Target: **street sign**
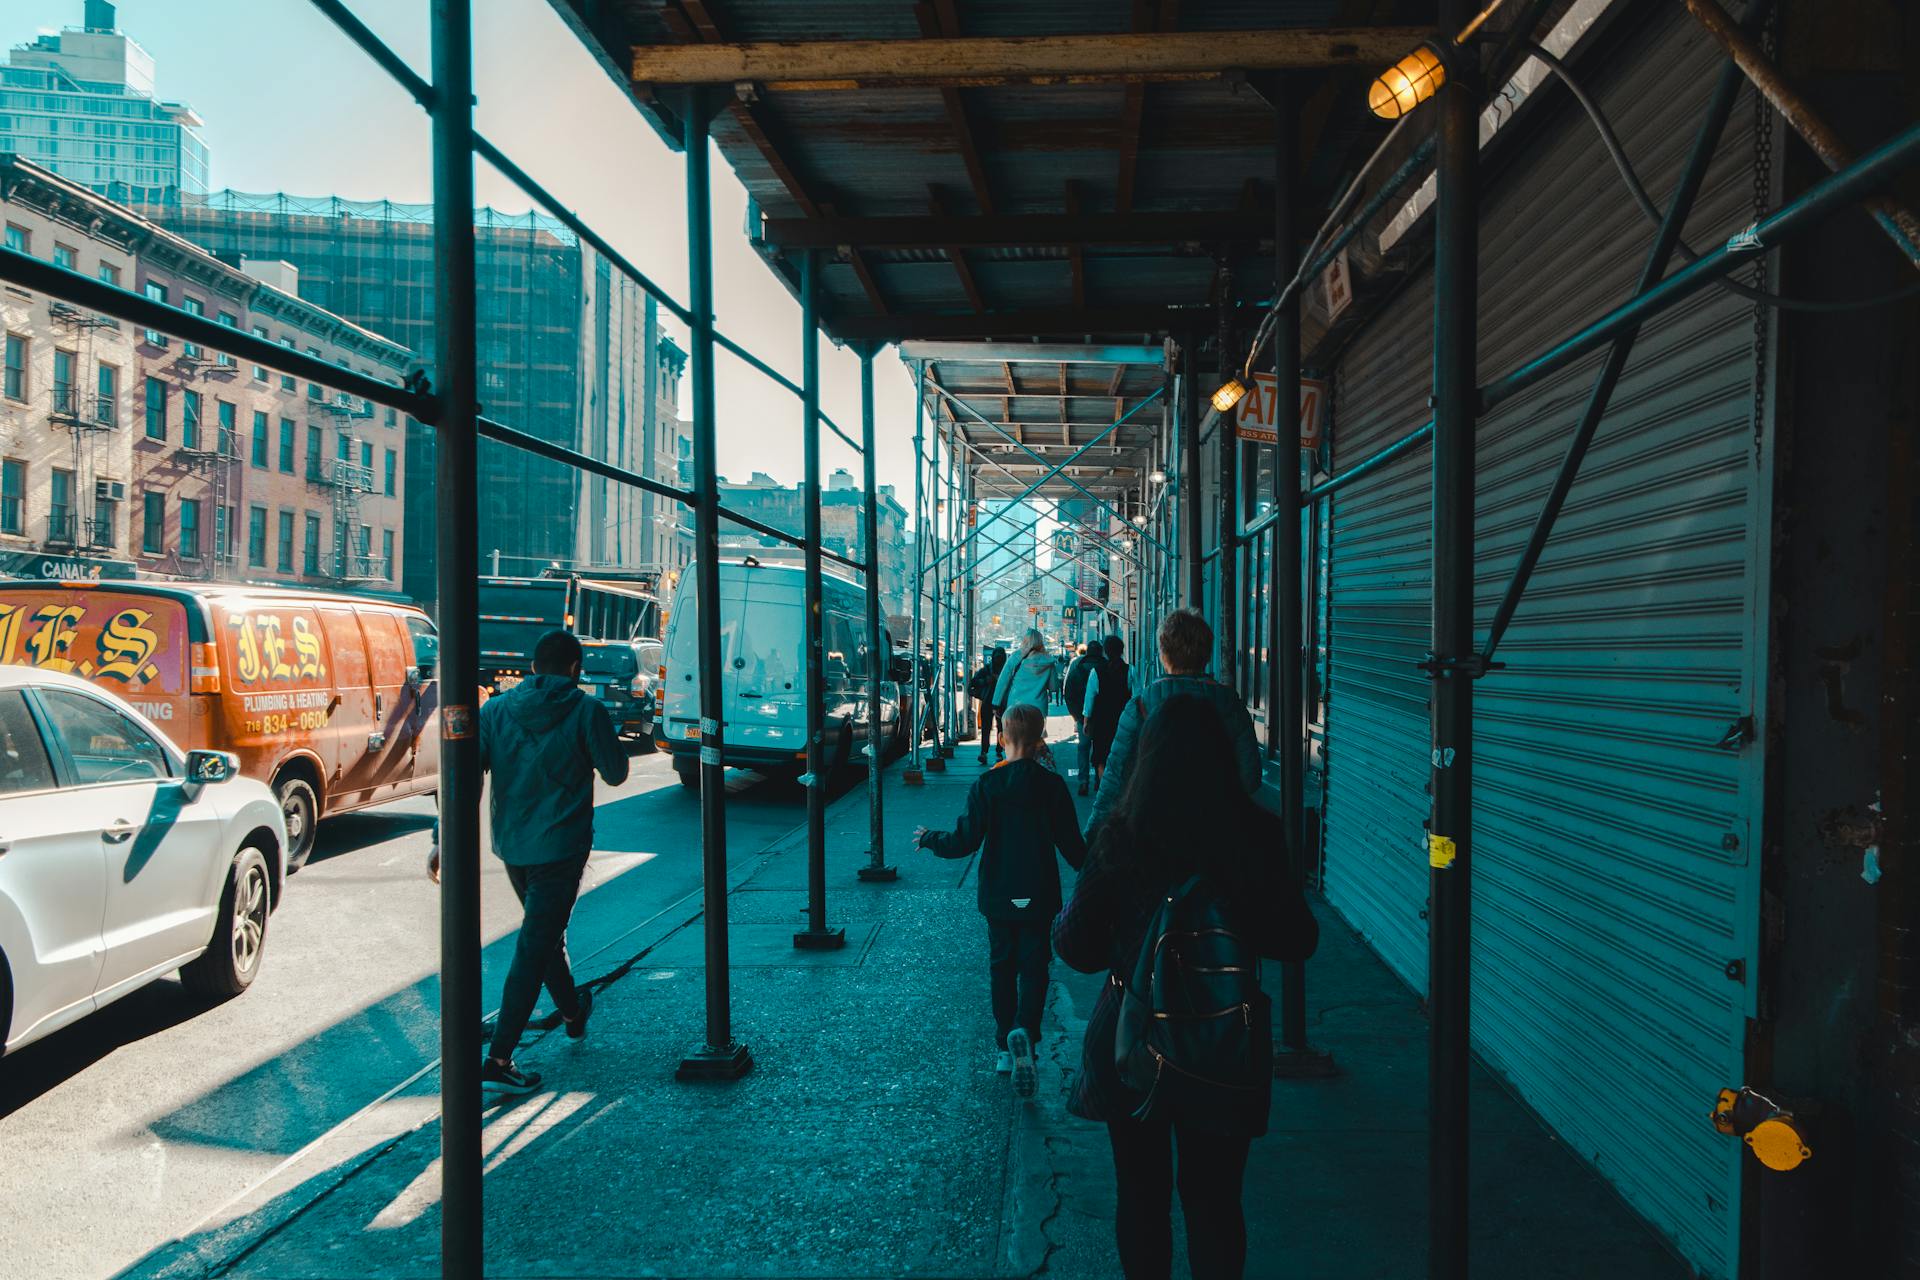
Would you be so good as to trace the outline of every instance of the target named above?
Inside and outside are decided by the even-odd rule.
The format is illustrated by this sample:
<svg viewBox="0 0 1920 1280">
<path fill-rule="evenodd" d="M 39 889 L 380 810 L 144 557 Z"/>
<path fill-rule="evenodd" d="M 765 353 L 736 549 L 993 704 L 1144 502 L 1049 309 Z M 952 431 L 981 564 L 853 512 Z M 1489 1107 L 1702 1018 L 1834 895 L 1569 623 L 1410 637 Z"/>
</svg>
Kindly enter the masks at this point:
<svg viewBox="0 0 1920 1280">
<path fill-rule="evenodd" d="M 1235 412 L 1235 433 L 1241 440 L 1272 444 L 1277 442 L 1278 398 L 1274 374 L 1262 372 L 1255 375 L 1255 384 L 1241 400 Z M 1299 448 L 1317 449 L 1322 437 L 1325 405 L 1328 388 L 1324 379 L 1301 378 L 1299 392 Z"/>
</svg>

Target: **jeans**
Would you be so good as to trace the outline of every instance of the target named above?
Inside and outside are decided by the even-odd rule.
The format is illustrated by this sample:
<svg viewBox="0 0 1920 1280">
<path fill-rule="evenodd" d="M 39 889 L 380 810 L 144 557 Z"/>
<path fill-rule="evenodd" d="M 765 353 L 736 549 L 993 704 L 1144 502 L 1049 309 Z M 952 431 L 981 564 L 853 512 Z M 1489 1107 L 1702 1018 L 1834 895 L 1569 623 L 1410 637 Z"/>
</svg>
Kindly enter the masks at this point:
<svg viewBox="0 0 1920 1280">
<path fill-rule="evenodd" d="M 1029 921 L 988 920 L 992 1009 L 996 1024 L 998 1046 L 1004 1048 L 1010 1031 L 1017 1026 L 1025 1029 L 1034 1043 L 1038 1044 L 1040 1024 L 1046 1000 L 1051 952 L 1049 919 Z"/>
<path fill-rule="evenodd" d="M 984 761 L 990 749 L 997 750 L 994 734 L 995 707 L 989 700 L 983 699 L 979 701 L 980 745 L 980 756 Z"/>
<path fill-rule="evenodd" d="M 1089 724 L 1083 716 L 1075 715 L 1074 720 L 1076 733 L 1078 768 L 1077 781 L 1079 790 L 1084 791 L 1089 788 L 1092 776 L 1091 770 L 1092 746 Z"/>
<path fill-rule="evenodd" d="M 565 943 L 565 935 L 588 856 L 583 855 L 530 866 L 507 865 L 508 878 L 525 911 L 505 985 L 490 1052 L 498 1060 L 510 1059 L 529 1020 L 543 981 L 558 1011 L 570 1017 L 578 1012 L 578 998 Z"/>
<path fill-rule="evenodd" d="M 1168 1280 L 1172 1266 L 1171 1200 L 1175 1183 L 1173 1151 L 1176 1140 L 1179 1154 L 1177 1183 L 1186 1227 L 1188 1260 L 1193 1280 L 1240 1280 L 1246 1264 L 1246 1234 L 1242 1200 L 1244 1173 L 1251 1139 L 1178 1127 L 1168 1120 L 1135 1121 L 1127 1117 L 1108 1120 L 1117 1180 L 1116 1236 L 1125 1280 Z"/>
</svg>

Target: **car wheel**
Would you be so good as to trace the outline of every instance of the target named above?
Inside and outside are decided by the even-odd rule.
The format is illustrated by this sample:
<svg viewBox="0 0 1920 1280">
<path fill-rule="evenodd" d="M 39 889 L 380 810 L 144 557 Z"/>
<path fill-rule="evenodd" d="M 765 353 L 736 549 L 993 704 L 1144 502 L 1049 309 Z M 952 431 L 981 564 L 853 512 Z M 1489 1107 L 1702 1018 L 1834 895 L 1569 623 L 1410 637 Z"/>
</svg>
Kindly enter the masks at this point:
<svg viewBox="0 0 1920 1280">
<path fill-rule="evenodd" d="M 317 796 L 311 784 L 298 774 L 283 777 L 276 785 L 275 790 L 284 815 L 288 844 L 286 868 L 289 873 L 299 870 L 308 860 L 314 848 L 318 809 Z"/>
<path fill-rule="evenodd" d="M 182 980 L 189 988 L 207 997 L 224 998 L 240 994 L 253 982 L 263 957 L 271 900 L 270 880 L 266 859 L 259 850 L 248 846 L 239 852 L 223 893 L 210 943 L 202 955 L 181 969 Z"/>
<path fill-rule="evenodd" d="M 700 765 L 697 757 L 681 755 L 674 758 L 673 767 L 683 788 L 698 793 L 700 786 Z"/>
</svg>

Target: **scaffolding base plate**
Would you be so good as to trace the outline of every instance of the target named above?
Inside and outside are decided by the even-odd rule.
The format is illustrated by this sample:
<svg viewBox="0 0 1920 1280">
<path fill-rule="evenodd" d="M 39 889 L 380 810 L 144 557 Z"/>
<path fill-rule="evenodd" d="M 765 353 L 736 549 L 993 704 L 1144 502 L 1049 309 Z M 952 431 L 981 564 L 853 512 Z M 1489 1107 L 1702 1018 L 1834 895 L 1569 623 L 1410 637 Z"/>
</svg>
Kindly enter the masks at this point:
<svg viewBox="0 0 1920 1280">
<path fill-rule="evenodd" d="M 916 768 L 908 768 L 902 771 L 902 785 L 915 786 L 924 785 L 924 774 L 922 769 Z"/>
<path fill-rule="evenodd" d="M 942 755 L 936 755 L 927 759 L 924 763 L 924 771 L 930 773 L 946 773 L 946 758 Z"/>
<path fill-rule="evenodd" d="M 1279 1079 L 1322 1079 L 1333 1078 L 1342 1074 L 1331 1052 L 1311 1047 L 1291 1049 L 1275 1046 L 1273 1076 Z"/>
<path fill-rule="evenodd" d="M 793 936 L 793 944 L 796 949 L 816 951 L 840 950 L 846 946 L 846 932 L 844 928 L 824 928 L 820 930 L 804 930 L 796 932 Z"/>
<path fill-rule="evenodd" d="M 745 1045 L 736 1041 L 722 1047 L 701 1044 L 694 1047 L 680 1062 L 674 1073 L 677 1081 L 709 1081 L 738 1079 L 749 1072 L 753 1065 L 752 1056 Z"/>
<path fill-rule="evenodd" d="M 862 882 L 875 883 L 893 882 L 898 880 L 899 872 L 897 867 L 889 865 L 869 865 L 858 870 L 857 879 Z"/>
</svg>

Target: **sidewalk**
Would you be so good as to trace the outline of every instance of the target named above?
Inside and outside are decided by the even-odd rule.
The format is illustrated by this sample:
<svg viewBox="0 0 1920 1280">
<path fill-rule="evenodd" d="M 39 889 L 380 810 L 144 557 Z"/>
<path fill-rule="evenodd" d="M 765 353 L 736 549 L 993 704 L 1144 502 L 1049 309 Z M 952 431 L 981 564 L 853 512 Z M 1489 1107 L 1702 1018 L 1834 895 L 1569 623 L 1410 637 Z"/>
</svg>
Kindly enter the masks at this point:
<svg viewBox="0 0 1920 1280">
<path fill-rule="evenodd" d="M 732 1084 L 676 1084 L 672 1070 L 702 1027 L 702 938 L 697 902 L 580 967 L 583 977 L 620 972 L 598 999 L 590 1037 L 577 1046 L 555 1031 L 523 1048 L 522 1061 L 547 1077 L 541 1093 L 485 1113 L 487 1253 L 492 1277 L 1110 1277 L 1118 1274 L 1111 1247 L 1112 1178 L 1104 1131 L 1064 1114 L 1065 1087 L 1098 979 L 1056 969 L 1038 1100 L 1023 1105 L 991 1067 L 984 928 L 974 906 L 973 861 L 944 862 L 908 849 L 914 825 L 949 825 L 979 769 L 965 746 L 949 771 L 907 788 L 897 765 L 886 772 L 888 859 L 902 868 L 898 883 L 867 885 L 854 878 L 866 855 L 866 790 L 855 787 L 829 810 L 829 923 L 848 930 L 845 951 L 813 954 L 790 946 L 805 909 L 806 847 L 798 829 L 759 853 L 735 851 L 730 877 L 733 1023 L 756 1059 L 752 1074 Z M 1415 1278 L 1425 1273 L 1425 1024 L 1413 999 L 1322 904 L 1323 944 L 1309 971 L 1316 1042 L 1333 1051 L 1345 1074 L 1331 1081 L 1276 1083 L 1273 1135 L 1256 1145 L 1247 1191 L 1253 1276 Z M 438 1276 L 437 1073 L 429 1072 L 283 1168 L 225 1222 L 150 1255 L 129 1277 L 421 1277 Z M 1475 1276 L 1679 1278 L 1684 1272 L 1604 1188 L 1489 1079 L 1475 1091 Z"/>
</svg>

